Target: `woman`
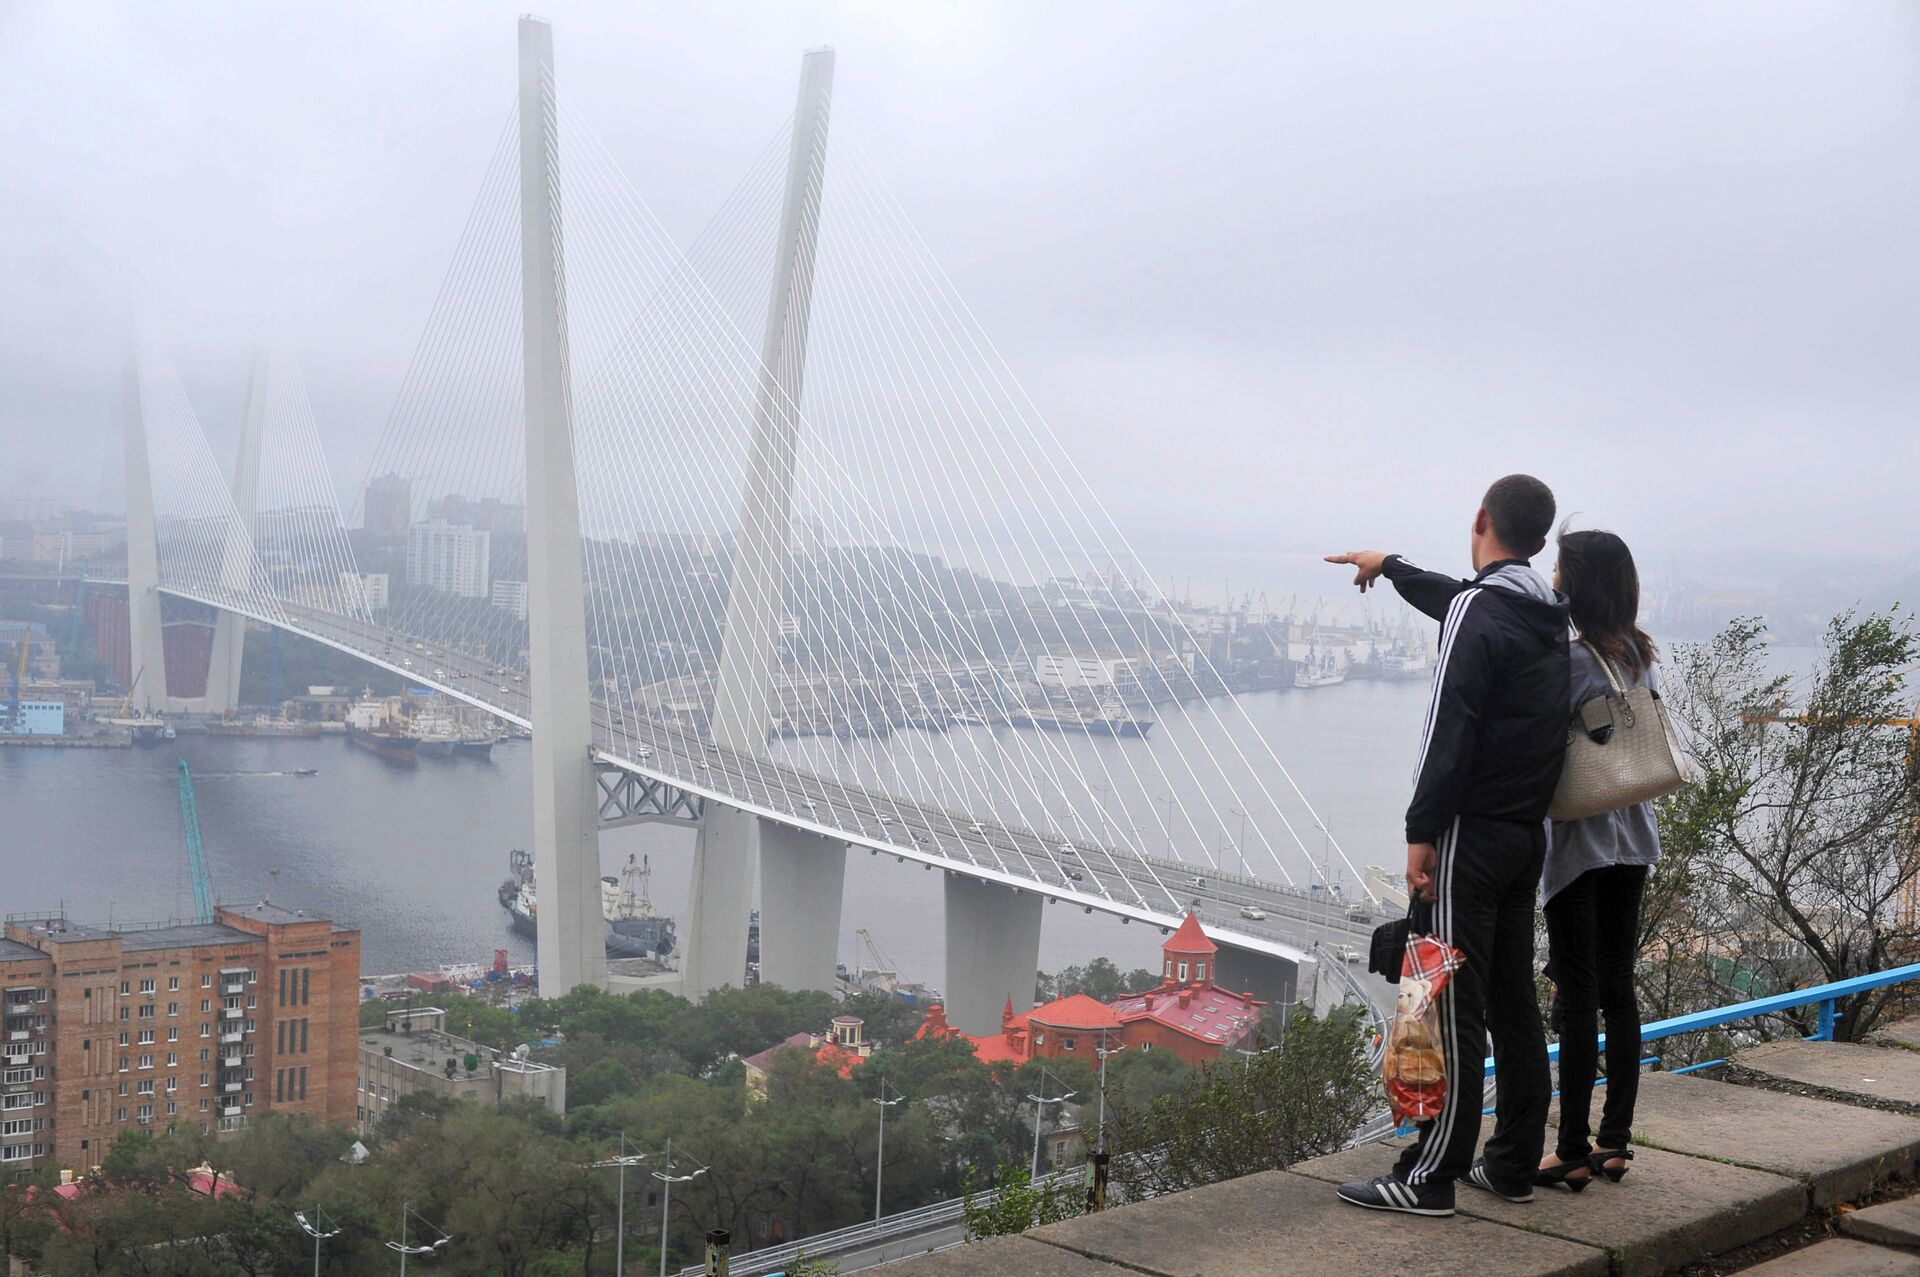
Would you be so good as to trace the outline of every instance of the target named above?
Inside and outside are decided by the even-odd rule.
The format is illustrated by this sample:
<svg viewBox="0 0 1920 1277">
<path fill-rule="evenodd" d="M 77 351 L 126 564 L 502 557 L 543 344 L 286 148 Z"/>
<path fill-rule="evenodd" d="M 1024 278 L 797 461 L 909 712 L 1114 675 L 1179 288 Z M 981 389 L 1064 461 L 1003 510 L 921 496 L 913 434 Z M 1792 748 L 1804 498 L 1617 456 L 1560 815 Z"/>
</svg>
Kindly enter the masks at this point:
<svg viewBox="0 0 1920 1277">
<path fill-rule="evenodd" d="M 1555 1025 L 1559 1033 L 1560 1122 L 1555 1150 L 1542 1160 L 1537 1182 L 1583 1189 L 1597 1173 L 1618 1182 L 1633 1155 L 1629 1143 L 1640 1068 L 1640 1014 L 1634 984 L 1642 893 L 1661 848 L 1651 804 L 1645 802 L 1579 820 L 1553 822 L 1541 887 L 1549 940 L 1549 972 L 1557 988 Z M 1606 531 L 1561 532 L 1554 585 L 1567 596 L 1574 633 L 1571 650 L 1572 708 L 1611 691 L 1603 659 L 1623 689 L 1644 685 L 1658 692 L 1653 641 L 1638 627 L 1639 581 L 1631 553 L 1620 537 Z M 1598 1018 L 1605 1019 L 1607 1084 L 1598 1134 L 1590 1132 L 1591 1103 L 1595 1092 Z"/>
</svg>

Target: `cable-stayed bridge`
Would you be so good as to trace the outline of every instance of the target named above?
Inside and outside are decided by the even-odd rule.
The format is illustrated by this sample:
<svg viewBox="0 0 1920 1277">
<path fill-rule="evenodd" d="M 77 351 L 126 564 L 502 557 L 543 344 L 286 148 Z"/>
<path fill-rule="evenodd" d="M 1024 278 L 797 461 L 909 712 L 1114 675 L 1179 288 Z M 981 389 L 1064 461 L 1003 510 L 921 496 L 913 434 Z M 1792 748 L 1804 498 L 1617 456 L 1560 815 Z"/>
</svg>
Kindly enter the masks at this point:
<svg viewBox="0 0 1920 1277">
<path fill-rule="evenodd" d="M 790 987 L 832 987 L 849 853 L 861 849 L 944 869 L 948 1014 L 965 1029 L 993 1031 L 1003 1002 L 1029 993 L 1048 901 L 1165 928 L 1193 910 L 1220 944 L 1222 982 L 1282 992 L 1321 942 L 1349 943 L 1366 932 L 1367 883 L 1212 667 L 1221 636 L 1197 632 L 1173 605 L 1101 568 L 1134 561 L 1130 548 L 843 124 L 828 162 L 834 55 L 807 53 L 795 112 L 690 251 L 673 245 L 579 112 L 556 91 L 550 28 L 523 19 L 517 104 L 505 123 L 353 513 L 338 502 L 297 370 L 282 359 L 257 364 L 234 477 L 226 479 L 163 352 L 143 347 L 128 382 L 128 574 L 136 701 L 148 709 L 231 708 L 238 682 L 240 617 L 305 635 L 532 729 L 541 980 L 549 989 L 603 981 L 597 829 L 646 818 L 699 825 L 681 979 L 690 996 L 742 979 L 757 883 L 763 977 Z M 204 699 L 169 696 L 163 610 L 216 616 Z M 1155 713 L 1206 726 L 1173 744 L 1146 740 Z"/>
</svg>

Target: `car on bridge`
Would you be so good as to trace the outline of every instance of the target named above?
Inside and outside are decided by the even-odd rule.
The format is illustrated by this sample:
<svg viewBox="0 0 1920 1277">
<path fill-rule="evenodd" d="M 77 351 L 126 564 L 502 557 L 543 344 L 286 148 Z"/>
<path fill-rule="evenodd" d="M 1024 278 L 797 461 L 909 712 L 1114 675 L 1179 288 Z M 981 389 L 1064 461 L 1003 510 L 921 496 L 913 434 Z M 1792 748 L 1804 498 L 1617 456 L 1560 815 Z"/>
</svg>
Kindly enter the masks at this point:
<svg viewBox="0 0 1920 1277">
<path fill-rule="evenodd" d="M 1239 916 L 1244 919 L 1256 921 L 1265 921 L 1268 916 L 1265 911 L 1257 907 L 1249 905 L 1242 907 L 1239 911 Z"/>
<path fill-rule="evenodd" d="M 1063 867 L 1063 871 L 1066 877 L 1071 880 L 1077 882 L 1084 881 L 1085 875 L 1077 869 L 1070 867 Z"/>
</svg>

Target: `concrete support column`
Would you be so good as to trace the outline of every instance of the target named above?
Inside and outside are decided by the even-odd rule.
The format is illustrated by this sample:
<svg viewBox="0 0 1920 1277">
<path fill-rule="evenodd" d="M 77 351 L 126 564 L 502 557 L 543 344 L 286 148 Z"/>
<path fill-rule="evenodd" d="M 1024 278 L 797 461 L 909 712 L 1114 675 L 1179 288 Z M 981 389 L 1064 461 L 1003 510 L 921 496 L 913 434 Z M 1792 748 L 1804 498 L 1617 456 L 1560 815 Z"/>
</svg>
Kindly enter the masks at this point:
<svg viewBox="0 0 1920 1277">
<path fill-rule="evenodd" d="M 802 396 L 820 197 L 823 183 L 833 52 L 822 48 L 804 55 L 761 359 L 749 466 L 735 547 L 709 736 L 719 745 L 748 756 L 765 754 L 792 519 L 792 490 L 799 443 L 796 408 Z M 757 835 L 728 818 L 715 824 L 716 805 L 709 804 L 705 826 L 696 844 L 683 974 L 684 995 L 698 999 L 717 986 L 741 980 Z M 762 944 L 788 956 L 812 952 L 807 936 L 776 937 L 774 932 L 793 924 L 822 931 L 835 943 L 839 929 L 839 894 L 836 889 L 827 913 L 800 916 L 762 894 Z M 750 857 L 744 865 L 713 864 L 715 857 Z M 720 947 L 710 955 L 701 950 L 710 942 Z"/>
<path fill-rule="evenodd" d="M 759 836 L 761 920 L 760 979 L 787 989 L 830 991 L 834 988 L 847 853 L 844 842 L 776 822 L 762 821 Z"/>
<path fill-rule="evenodd" d="M 519 96 L 530 675 L 533 731 L 534 842 L 539 913 L 538 955 L 542 994 L 556 997 L 581 984 L 605 986 L 605 922 L 601 911 L 597 812 L 583 579 L 584 574 L 571 419 L 558 163 L 558 144 L 551 27 L 538 19 L 522 18 L 519 25 Z"/>
<path fill-rule="evenodd" d="M 244 421 L 233 482 L 233 498 L 237 523 L 229 528 L 222 558 L 220 588 L 232 597 L 241 597 L 250 589 L 253 561 L 253 541 L 259 471 L 271 366 L 268 354 L 261 350 L 254 357 L 248 406 Z M 217 614 L 212 641 L 204 708 L 210 713 L 230 714 L 237 709 L 245 636 L 245 618 L 224 609 Z"/>
<path fill-rule="evenodd" d="M 1010 997 L 1016 1012 L 1032 1008 L 1038 964 L 1043 896 L 950 872 L 944 875 L 946 947 L 945 1011 L 948 1021 L 974 1036 L 999 1033 L 1005 1005 Z"/>
<path fill-rule="evenodd" d="M 747 932 L 761 827 L 758 817 L 709 800 L 696 842 L 687 922 L 681 967 L 683 995 L 696 1001 L 718 987 L 744 985 L 747 956 Z M 762 944 L 768 936 L 763 925 Z"/>
<path fill-rule="evenodd" d="M 1214 979 L 1221 987 L 1248 994 L 1265 1002 L 1278 1005 L 1290 1004 L 1298 997 L 1300 966 L 1284 958 L 1258 952 L 1237 949 L 1222 945 L 1216 954 Z"/>
<path fill-rule="evenodd" d="M 144 413 L 140 357 L 137 347 L 129 352 L 124 443 L 130 648 L 131 654 L 129 676 L 133 684 L 132 709 L 143 713 L 168 708 L 158 577 L 157 533 Z"/>
</svg>

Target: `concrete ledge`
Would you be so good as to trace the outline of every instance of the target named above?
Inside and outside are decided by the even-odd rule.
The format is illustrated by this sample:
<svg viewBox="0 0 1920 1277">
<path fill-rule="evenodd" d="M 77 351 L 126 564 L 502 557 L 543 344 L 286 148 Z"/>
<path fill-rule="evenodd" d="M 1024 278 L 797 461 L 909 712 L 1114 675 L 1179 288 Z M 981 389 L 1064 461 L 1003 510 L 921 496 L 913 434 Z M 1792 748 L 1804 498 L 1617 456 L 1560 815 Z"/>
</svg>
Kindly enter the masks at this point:
<svg viewBox="0 0 1920 1277">
<path fill-rule="evenodd" d="M 1920 1052 L 1894 1050 L 1858 1044 L 1795 1040 L 1766 1043 L 1744 1049 L 1733 1055 L 1731 1063 L 1771 1077 L 1875 1101 L 1920 1107 Z"/>
<path fill-rule="evenodd" d="M 1912 1172 L 1920 1147 L 1920 1120 L 1831 1102 L 1713 1081 L 1695 1076 L 1653 1073 L 1641 1079 L 1634 1134 L 1635 1143 L 1792 1177 L 1809 1185 L 1815 1207 L 1858 1198 L 1884 1179 Z"/>
<path fill-rule="evenodd" d="M 1839 1216 L 1838 1225 L 1841 1232 L 1868 1242 L 1920 1249 L 1920 1196 L 1891 1201 Z"/>
<path fill-rule="evenodd" d="M 906 1261 L 915 1277 L 1125 1277 L 1125 1270 L 1032 1240 L 1031 1235 L 994 1238 Z"/>
<path fill-rule="evenodd" d="M 1325 1181 L 1287 1171 L 1268 1172 L 1045 1227 L 1027 1235 L 1035 1241 L 1083 1257 L 1119 1265 L 1155 1277 L 1231 1277 L 1278 1272 L 1430 1274 L 1439 1277 L 1471 1273 L 1478 1277 L 1607 1277 L 1610 1263 L 1604 1250 L 1466 1216 L 1430 1220 L 1359 1209 L 1338 1201 Z M 1022 1277 L 1056 1271 L 1042 1267 L 1018 1270 Z"/>
<path fill-rule="evenodd" d="M 1807 1214 L 1809 1196 L 1804 1183 L 1780 1175 L 1654 1149 L 1640 1149 L 1630 1172 L 1621 1183 L 1599 1182 L 1578 1194 L 1558 1188 L 1537 1188 L 1533 1203 L 1515 1204 L 1464 1184 L 1456 1187 L 1457 1209 L 1463 1214 L 1602 1249 L 1611 1255 L 1617 1274 L 1652 1277 L 1713 1254 L 1720 1253 L 1791 1227 Z M 1385 1173 L 1398 1155 L 1398 1140 L 1393 1147 L 1369 1145 L 1294 1166 L 1295 1173 L 1333 1183 Z"/>
<path fill-rule="evenodd" d="M 1913 1277 L 1920 1274 L 1920 1257 L 1903 1251 L 1891 1250 L 1844 1238 L 1834 1238 L 1771 1260 L 1745 1271 L 1746 1277 Z"/>
<path fill-rule="evenodd" d="M 1920 1049 L 1920 1019 L 1911 1018 L 1892 1023 L 1876 1030 L 1874 1036 L 1890 1044 L 1911 1049 Z"/>
</svg>

